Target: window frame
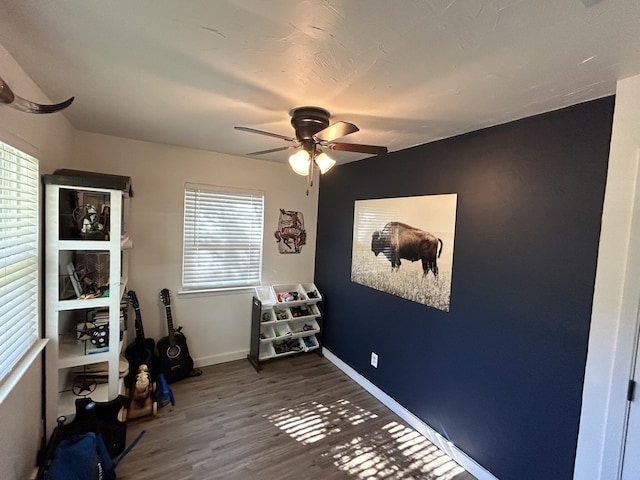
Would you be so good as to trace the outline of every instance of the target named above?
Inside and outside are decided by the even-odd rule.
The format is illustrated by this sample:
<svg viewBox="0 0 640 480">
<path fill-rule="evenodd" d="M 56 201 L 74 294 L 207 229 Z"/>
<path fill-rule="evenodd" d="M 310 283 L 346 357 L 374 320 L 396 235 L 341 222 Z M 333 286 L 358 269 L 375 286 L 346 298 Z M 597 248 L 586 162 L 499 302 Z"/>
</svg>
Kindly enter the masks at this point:
<svg viewBox="0 0 640 480">
<path fill-rule="evenodd" d="M 191 183 L 187 182 L 184 188 L 183 239 L 181 293 L 213 292 L 249 289 L 261 284 L 264 249 L 264 226 L 265 194 L 263 190 Z M 235 221 L 236 216 L 220 213 L 223 206 L 232 208 L 243 214 L 242 219 L 247 214 L 255 213 L 249 222 Z M 222 275 L 228 276 L 232 268 L 239 268 L 241 272 L 235 271 L 235 281 L 221 280 Z M 224 236 L 218 235 L 215 229 L 219 227 L 221 222 L 231 222 L 225 225 L 231 229 L 224 232 Z M 204 217 L 209 216 L 207 224 L 198 224 Z M 222 260 L 223 271 L 218 269 Z M 200 264 L 206 259 L 205 265 Z M 211 272 L 208 276 L 207 269 Z"/>
<path fill-rule="evenodd" d="M 0 323 L 0 347 L 11 344 L 13 348 L 10 355 L 8 349 L 2 348 L 3 356 L 0 366 L 0 404 L 3 402 L 38 356 L 48 341 L 41 338 L 40 313 L 40 275 L 41 271 L 40 250 L 40 180 L 38 159 L 0 140 Z"/>
</svg>

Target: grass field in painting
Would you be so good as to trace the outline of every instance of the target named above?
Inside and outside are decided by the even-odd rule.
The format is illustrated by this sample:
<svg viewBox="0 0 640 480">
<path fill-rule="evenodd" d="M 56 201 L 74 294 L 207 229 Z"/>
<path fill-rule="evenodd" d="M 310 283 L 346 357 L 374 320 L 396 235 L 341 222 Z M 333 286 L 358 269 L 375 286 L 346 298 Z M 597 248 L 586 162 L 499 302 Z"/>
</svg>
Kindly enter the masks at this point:
<svg viewBox="0 0 640 480">
<path fill-rule="evenodd" d="M 431 271 L 424 279 L 421 261 L 412 262 L 402 259 L 398 271 L 392 271 L 390 263 L 382 253 L 376 257 L 371 250 L 370 244 L 362 244 L 356 246 L 353 251 L 351 277 L 352 281 L 405 299 L 427 305 L 440 310 L 449 312 L 450 304 L 452 261 L 453 254 L 443 249 L 443 254 L 438 260 L 439 275 L 436 279 Z M 447 248 L 452 249 L 452 237 Z"/>
</svg>

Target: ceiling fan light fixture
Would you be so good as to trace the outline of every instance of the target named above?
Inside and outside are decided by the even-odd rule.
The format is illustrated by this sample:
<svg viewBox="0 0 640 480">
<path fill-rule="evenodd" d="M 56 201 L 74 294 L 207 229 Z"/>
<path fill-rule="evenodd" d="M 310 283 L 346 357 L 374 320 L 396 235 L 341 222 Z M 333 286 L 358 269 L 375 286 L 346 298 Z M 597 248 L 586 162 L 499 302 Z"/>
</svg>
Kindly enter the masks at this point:
<svg viewBox="0 0 640 480">
<path fill-rule="evenodd" d="M 309 154 L 306 150 L 302 149 L 289 157 L 289 163 L 293 171 L 297 174 L 303 176 L 307 176 L 309 172 L 310 160 Z"/>
<path fill-rule="evenodd" d="M 360 131 L 358 127 L 351 123 L 340 121 L 330 124 L 330 113 L 323 108 L 311 106 L 305 106 L 292 109 L 289 113 L 291 117 L 291 124 L 295 131 L 295 137 L 282 135 L 247 127 L 237 126 L 233 127 L 237 130 L 278 138 L 293 143 L 293 145 L 263 150 L 246 154 L 250 155 L 258 155 L 274 153 L 285 150 L 296 149 L 296 153 L 289 157 L 289 165 L 296 174 L 307 177 L 307 196 L 312 185 L 316 166 L 322 175 L 327 173 L 337 162 L 322 151 L 321 146 L 325 149 L 374 155 L 387 154 L 387 147 L 371 145 L 337 142 L 335 141 L 347 135 Z"/>
<path fill-rule="evenodd" d="M 320 170 L 321 174 L 325 174 L 327 172 L 336 164 L 336 161 L 323 152 L 321 152 L 315 157 L 315 161 L 318 166 Z"/>
</svg>

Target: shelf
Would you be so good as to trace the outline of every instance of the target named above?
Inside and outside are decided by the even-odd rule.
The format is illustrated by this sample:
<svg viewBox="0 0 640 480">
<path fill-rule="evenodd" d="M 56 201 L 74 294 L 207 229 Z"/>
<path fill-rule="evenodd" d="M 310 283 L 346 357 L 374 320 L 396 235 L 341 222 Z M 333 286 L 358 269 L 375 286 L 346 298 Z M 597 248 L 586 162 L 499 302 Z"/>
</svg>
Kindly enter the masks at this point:
<svg viewBox="0 0 640 480">
<path fill-rule="evenodd" d="M 110 304 L 110 297 L 102 297 L 98 298 L 84 299 L 62 300 L 58 301 L 58 307 L 60 311 L 66 311 L 82 309 L 103 308 L 107 308 Z"/>
<path fill-rule="evenodd" d="M 252 307 L 250 349 L 247 358 L 258 372 L 260 369 L 260 363 L 267 360 L 295 354 L 315 351 L 322 357 L 322 313 L 323 299 L 313 282 L 304 284 L 288 284 L 256 287 L 256 294 L 253 298 Z M 312 298 L 308 298 L 310 293 Z"/>
<path fill-rule="evenodd" d="M 306 293 L 300 284 L 287 284 L 283 285 L 274 285 L 273 289 L 275 293 L 278 305 L 299 305 L 307 303 L 307 295 Z"/>
<path fill-rule="evenodd" d="M 58 368 L 63 369 L 85 365 L 108 361 L 110 356 L 108 351 L 94 354 L 83 354 L 85 346 L 79 345 L 77 351 L 75 351 L 69 348 L 62 348 L 59 350 L 58 363 Z"/>
<path fill-rule="evenodd" d="M 318 308 L 315 304 L 310 304 L 308 305 L 303 305 L 293 306 L 289 308 L 289 312 L 291 316 L 292 321 L 316 318 L 320 315 Z"/>
<path fill-rule="evenodd" d="M 304 350 L 304 345 L 300 338 L 289 338 L 283 340 L 272 342 L 272 346 L 274 350 L 274 357 L 276 358 L 293 354 L 303 352 Z"/>
<path fill-rule="evenodd" d="M 259 286 L 255 288 L 256 297 L 261 302 L 263 306 L 265 306 L 277 304 L 276 294 L 271 286 Z"/>
<path fill-rule="evenodd" d="M 128 283 L 128 277 L 125 276 L 120 278 L 119 291 L 119 297 L 117 297 L 121 299 L 124 298 L 124 297 Z"/>
<path fill-rule="evenodd" d="M 304 284 L 286 284 L 270 286 L 263 286 L 255 287 L 256 296 L 261 302 L 264 307 L 278 305 L 298 305 L 316 303 L 322 300 L 322 297 L 314 283 L 306 283 Z"/>
<path fill-rule="evenodd" d="M 44 311 L 45 331 L 49 340 L 45 375 L 47 428 L 52 427 L 58 412 L 66 415 L 75 414 L 75 400 L 80 397 L 72 393 L 71 386 L 79 371 L 101 371 L 98 375 L 103 383 L 87 395 L 97 402 L 111 401 L 124 391 L 120 365 L 121 353 L 127 341 L 123 332 L 127 317 L 122 302 L 128 279 L 128 250 L 133 247 L 133 241 L 124 233 L 125 191 L 71 183 L 75 177 L 44 176 L 44 235 L 45 239 Z M 109 347 L 95 353 L 88 353 L 93 346 L 88 340 L 78 340 L 78 330 L 84 330 L 86 321 L 109 326 L 99 331 L 103 336 L 94 338 L 105 339 L 108 330 Z M 106 295 L 95 298 L 75 298 L 85 294 Z M 60 184 L 55 181 L 64 177 L 66 183 Z"/>
<path fill-rule="evenodd" d="M 273 327 L 271 325 L 267 325 L 262 327 L 261 326 L 260 338 L 260 342 L 263 343 L 270 342 L 274 340 L 276 338 L 275 335 Z"/>
<path fill-rule="evenodd" d="M 305 337 L 320 332 L 320 328 L 316 320 L 312 317 L 304 317 L 306 318 L 283 322 L 273 322 L 261 325 L 260 334 L 260 343 L 268 343 L 281 340 L 287 338 Z"/>
<path fill-rule="evenodd" d="M 275 320 L 275 322 L 287 321 L 293 318 L 290 311 L 288 307 L 282 306 L 277 306 L 273 309 Z"/>
<path fill-rule="evenodd" d="M 304 346 L 305 353 L 306 352 L 312 351 L 319 348 L 319 343 L 315 335 L 308 335 L 310 336 L 305 336 L 301 337 L 301 340 Z"/>
<path fill-rule="evenodd" d="M 261 361 L 270 359 L 274 357 L 275 353 L 271 342 L 263 344 L 260 345 L 259 354 L 259 358 Z"/>
<path fill-rule="evenodd" d="M 66 416 L 69 422 L 76 413 L 75 402 L 76 400 L 85 397 L 76 395 L 71 391 L 65 391 L 63 392 L 59 392 L 58 399 L 58 416 Z M 99 383 L 93 391 L 87 396 L 96 402 L 106 402 L 110 401 L 108 383 Z M 118 382 L 118 391 L 121 395 L 125 393 L 124 379 L 120 378 Z"/>
<path fill-rule="evenodd" d="M 316 286 L 312 283 L 306 283 L 301 285 L 307 296 L 308 303 L 316 303 L 322 300 L 322 296 Z"/>
<path fill-rule="evenodd" d="M 305 336 L 316 333 L 320 332 L 320 327 L 315 319 L 308 320 L 302 319 L 301 320 L 290 323 L 292 335 L 295 336 Z"/>
<path fill-rule="evenodd" d="M 273 330 L 275 339 L 280 339 L 284 337 L 291 336 L 292 334 L 291 330 L 287 322 L 280 322 L 280 323 L 273 326 Z"/>
<path fill-rule="evenodd" d="M 102 240 L 87 240 L 78 239 L 74 240 L 59 240 L 59 250 L 79 251 L 88 250 L 86 251 L 99 250 L 105 250 L 109 243 L 109 240 L 104 239 Z"/>
<path fill-rule="evenodd" d="M 65 416 L 68 420 L 70 416 L 75 415 L 75 400 L 84 397 L 77 396 L 70 391 L 59 392 L 58 403 L 58 416 Z M 95 401 L 108 401 L 108 383 L 97 385 L 95 390 L 88 395 Z"/>
<path fill-rule="evenodd" d="M 268 308 L 266 309 L 262 309 L 260 316 L 260 323 L 263 324 L 269 324 L 274 323 L 277 321 L 273 308 Z"/>
<path fill-rule="evenodd" d="M 133 243 L 131 239 L 128 235 L 125 235 L 121 237 L 121 239 L 120 246 L 121 250 L 128 250 L 133 248 Z"/>
<path fill-rule="evenodd" d="M 129 195 L 131 188 L 131 177 L 118 175 L 68 169 L 57 169 L 51 174 L 43 176 L 43 182 L 47 185 L 51 185 L 60 186 L 64 188 L 81 189 L 79 190 L 88 189 L 94 191 L 102 191 L 106 192 L 117 191 L 121 191 L 123 195 Z"/>
<path fill-rule="evenodd" d="M 320 316 L 320 312 L 315 304 L 308 305 L 302 304 L 304 305 L 296 305 L 286 306 L 282 305 L 267 309 L 262 311 L 260 322 L 262 325 L 275 324 L 285 322 L 289 322 L 312 319 Z"/>
<path fill-rule="evenodd" d="M 85 347 L 84 342 L 80 341 L 73 343 L 59 343 L 58 360 L 58 369 L 63 369 L 98 363 L 107 361 L 111 359 L 111 356 L 109 350 L 97 353 L 85 353 Z M 123 341 L 119 341 L 118 352 L 122 351 Z"/>
<path fill-rule="evenodd" d="M 67 417 L 67 421 L 73 420 L 76 412 L 76 400 L 85 397 L 76 395 L 70 391 L 65 391 L 58 394 L 58 416 L 63 416 Z M 97 384 L 95 390 L 88 395 L 94 402 L 107 402 L 110 400 L 109 395 L 109 384 L 105 382 Z M 118 381 L 118 393 L 124 395 L 125 391 L 124 382 L 124 378 L 120 378 Z"/>
</svg>

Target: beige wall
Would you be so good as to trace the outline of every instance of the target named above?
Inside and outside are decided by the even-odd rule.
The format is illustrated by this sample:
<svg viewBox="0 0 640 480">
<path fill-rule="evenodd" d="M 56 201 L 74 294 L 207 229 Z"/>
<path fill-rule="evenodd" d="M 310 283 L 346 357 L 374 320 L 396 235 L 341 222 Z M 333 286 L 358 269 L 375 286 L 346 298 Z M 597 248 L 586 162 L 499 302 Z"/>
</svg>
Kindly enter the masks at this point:
<svg viewBox="0 0 640 480">
<path fill-rule="evenodd" d="M 314 268 L 318 188 L 314 186 L 309 196 L 305 195 L 305 179 L 292 173 L 288 165 L 247 158 L 143 142 L 77 131 L 74 147 L 72 168 L 132 176 L 134 195 L 130 202 L 130 214 L 126 227 L 133 240 L 134 247 L 130 254 L 129 287 L 137 292 L 146 336 L 156 339 L 167 334 L 165 311 L 159 299 L 160 290 L 166 287 L 172 291 L 172 309 L 174 324 L 184 326 L 190 352 L 197 365 L 207 365 L 245 357 L 249 347 L 251 303 L 252 291 L 179 295 L 181 283 L 182 235 L 184 184 L 188 182 L 213 185 L 262 189 L 265 193 L 265 217 L 263 269 L 263 284 L 313 282 Z M 280 208 L 302 211 L 307 232 L 307 245 L 303 246 L 301 254 L 279 254 L 274 236 Z"/>
<path fill-rule="evenodd" d="M 41 434 L 40 424 L 41 410 L 41 361 L 39 357 L 0 406 L 0 477 L 7 480 L 24 479 L 30 474 L 34 467 Z M 22 150 L 39 159 L 40 173 L 48 173 L 71 157 L 73 130 L 62 114 L 42 115 L 33 115 L 27 114 L 0 105 L 0 140 Z M 16 93 L 31 100 L 45 103 L 49 101 L 40 90 L 23 71 L 5 49 L 0 44 L 0 75 Z"/>
</svg>

